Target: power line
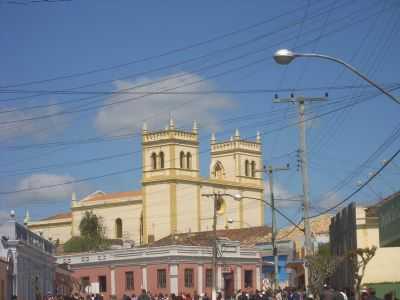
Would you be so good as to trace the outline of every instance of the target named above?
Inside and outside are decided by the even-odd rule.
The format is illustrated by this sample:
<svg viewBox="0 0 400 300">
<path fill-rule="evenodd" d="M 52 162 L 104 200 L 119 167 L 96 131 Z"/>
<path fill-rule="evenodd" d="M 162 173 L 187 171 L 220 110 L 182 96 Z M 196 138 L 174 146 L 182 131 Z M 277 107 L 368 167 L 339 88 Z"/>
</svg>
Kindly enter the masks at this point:
<svg viewBox="0 0 400 300">
<path fill-rule="evenodd" d="M 44 186 L 30 188 L 26 188 L 12 191 L 6 191 L 0 192 L 0 195 L 7 195 L 19 193 L 24 192 L 44 189 L 56 187 L 66 185 L 88 181 L 95 180 L 107 177 L 119 175 L 128 173 L 133 171 L 142 169 L 142 167 L 138 167 L 140 168 L 130 168 L 118 171 L 108 173 L 97 176 L 88 177 L 80 179 L 73 180 L 61 183 Z M 333 113 L 338 111 L 338 109 L 335 109 L 330 111 L 311 118 L 306 119 L 305 122 L 309 121 L 309 120 L 318 118 L 324 116 L 328 114 Z M 345 108 L 350 106 L 348 105 L 356 105 L 356 103 L 351 103 L 340 108 L 339 110 Z M 268 134 L 264 132 L 260 134 L 263 135 Z M 198 153 L 200 154 L 205 152 L 205 151 Z M 297 122 L 295 125 L 299 124 Z"/>
<path fill-rule="evenodd" d="M 23 5 L 37 4 L 40 3 L 51 3 L 68 2 L 72 2 L 72 0 L 35 0 L 17 1 L 10 0 L 6 1 L 2 1 L 3 4 Z"/>
<path fill-rule="evenodd" d="M 311 220 L 311 218 L 315 218 L 322 215 L 327 213 L 337 208 L 349 200 L 359 192 L 366 186 L 377 176 L 385 169 L 387 165 L 399 155 L 400 151 L 400 149 L 399 149 L 379 168 L 377 172 L 376 172 L 370 177 L 354 191 L 351 193 L 341 201 L 333 206 L 315 215 L 309 217 Z"/>
<path fill-rule="evenodd" d="M 221 40 L 226 38 L 252 29 L 279 19 L 286 15 L 291 15 L 304 6 L 300 6 L 295 9 L 288 11 L 278 15 L 271 18 L 266 19 L 260 22 L 249 25 L 239 29 L 210 38 L 203 41 L 197 42 L 181 47 L 170 50 L 159 54 L 148 56 L 143 58 L 137 59 L 124 63 L 105 67 L 95 68 L 91 70 L 82 72 L 78 72 L 70 74 L 57 76 L 45 79 L 39 80 L 30 81 L 19 83 L 10 84 L 5 86 L 0 86 L 0 88 L 18 87 L 38 84 L 67 79 L 81 77 L 83 76 L 101 72 L 109 71 L 136 64 L 146 62 L 181 52 L 182 52 L 217 41 Z M 48 0 L 43 1 L 45 2 L 49 2 Z M 19 0 L 14 2 L 20 2 Z"/>
<path fill-rule="evenodd" d="M 311 90 L 345 90 L 350 89 L 373 88 L 369 85 L 365 84 L 354 84 L 352 85 L 323 86 L 319 87 L 305 87 L 293 89 L 291 88 L 271 89 L 263 88 L 258 88 L 234 90 L 214 90 L 192 91 L 183 91 L 167 92 L 150 90 L 138 91 L 116 90 L 118 91 L 99 91 L 91 90 L 93 91 L 81 90 L 34 90 L 0 90 L 0 94 L 26 94 L 37 93 L 69 95 L 80 95 L 84 94 L 89 95 L 113 95 L 120 94 L 124 95 L 128 94 L 143 95 L 141 94 L 162 95 L 187 95 L 229 94 L 260 94 L 267 93 L 308 91 Z M 398 82 L 394 82 L 390 83 L 381 83 L 381 85 L 387 85 L 398 84 Z"/>
<path fill-rule="evenodd" d="M 124 103 L 133 101 L 138 100 L 149 95 L 144 95 L 142 96 L 130 99 L 126 99 L 103 104 L 89 107 L 85 108 L 66 111 L 33 117 L 22 119 L 0 122 L 0 125 L 13 124 L 17 123 L 37 120 L 44 119 L 55 116 L 63 115 L 96 109 L 97 108 L 107 107 L 117 105 Z M 169 88 L 163 91 L 169 91 L 189 86 L 203 82 L 210 79 L 223 76 L 230 73 L 238 71 L 253 65 L 259 64 L 271 58 L 268 56 L 246 64 L 241 66 L 232 68 L 222 72 L 214 74 L 208 77 L 181 85 L 177 87 Z M 224 61 L 224 62 L 216 64 L 218 65 L 237 60 L 246 56 L 249 54 L 254 54 L 254 52 L 250 52 Z M 265 51 L 265 49 L 260 49 L 255 52 Z M 347 28 L 348 24 L 344 27 L 342 26 L 341 28 Z M 183 107 L 180 104 L 179 107 Z M 383 11 L 381 9 L 380 13 Z M 177 76 L 182 76 L 181 74 Z M 215 67 L 216 65 L 211 66 Z"/>
</svg>

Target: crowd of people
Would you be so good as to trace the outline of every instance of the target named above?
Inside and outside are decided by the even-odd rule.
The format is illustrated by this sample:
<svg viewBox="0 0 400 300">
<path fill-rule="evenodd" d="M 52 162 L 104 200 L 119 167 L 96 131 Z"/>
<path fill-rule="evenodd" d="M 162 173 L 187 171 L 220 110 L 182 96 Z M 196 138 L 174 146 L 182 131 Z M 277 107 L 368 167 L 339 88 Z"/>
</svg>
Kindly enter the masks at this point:
<svg viewBox="0 0 400 300">
<path fill-rule="evenodd" d="M 272 289 L 267 289 L 263 291 L 238 290 L 237 292 L 229 296 L 222 293 L 217 293 L 217 300 L 313 300 L 318 297 L 321 300 L 354 300 L 354 293 L 352 293 L 351 289 L 335 289 L 325 284 L 318 295 L 306 295 L 305 291 L 288 287 L 283 289 L 279 288 L 274 293 Z M 173 293 L 168 295 L 160 293 L 156 295 L 143 289 L 140 295 L 133 294 L 129 295 L 125 294 L 122 298 L 116 300 L 211 300 L 211 296 L 206 293 L 202 294 L 195 293 L 191 294 L 180 293 L 176 295 Z M 45 300 L 110 300 L 104 298 L 104 296 L 100 294 L 94 294 L 80 295 L 76 293 L 71 296 L 53 296 L 49 295 Z M 391 292 L 385 295 L 384 299 L 379 299 L 376 295 L 375 290 L 371 289 L 363 289 L 361 292 L 361 300 L 397 300 Z"/>
</svg>

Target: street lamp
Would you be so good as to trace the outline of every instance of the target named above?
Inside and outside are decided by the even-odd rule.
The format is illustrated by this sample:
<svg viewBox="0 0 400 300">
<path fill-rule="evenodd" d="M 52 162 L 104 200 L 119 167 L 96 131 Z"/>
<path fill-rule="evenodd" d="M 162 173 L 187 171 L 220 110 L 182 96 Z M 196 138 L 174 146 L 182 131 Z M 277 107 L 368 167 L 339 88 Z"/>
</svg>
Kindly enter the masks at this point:
<svg viewBox="0 0 400 300">
<path fill-rule="evenodd" d="M 322 54 L 314 53 L 297 53 L 287 49 L 281 49 L 276 51 L 273 57 L 275 61 L 279 64 L 286 65 L 292 62 L 295 58 L 302 57 L 320 58 L 336 62 L 344 66 L 376 88 L 384 94 L 390 98 L 398 104 L 400 104 L 400 100 L 397 98 L 384 88 L 368 78 L 368 77 L 349 64 L 338 58 Z"/>
<path fill-rule="evenodd" d="M 229 224 L 237 223 L 241 223 L 241 222 L 241 221 L 234 220 L 231 218 L 229 218 L 226 222 Z M 252 225 L 244 221 L 243 220 L 242 223 L 245 223 L 243 224 L 249 227 L 249 228 L 253 226 Z"/>
<path fill-rule="evenodd" d="M 222 203 L 221 202 L 223 196 L 228 196 L 232 198 L 236 201 L 240 201 L 243 197 L 239 194 L 232 195 L 227 193 L 214 192 L 214 193 L 201 194 L 203 195 L 201 196 L 208 197 L 212 197 L 214 201 L 213 216 L 213 238 L 212 261 L 212 270 L 213 274 L 212 287 L 212 300 L 216 300 L 217 298 L 216 290 L 217 286 L 217 221 L 218 203 Z"/>
</svg>

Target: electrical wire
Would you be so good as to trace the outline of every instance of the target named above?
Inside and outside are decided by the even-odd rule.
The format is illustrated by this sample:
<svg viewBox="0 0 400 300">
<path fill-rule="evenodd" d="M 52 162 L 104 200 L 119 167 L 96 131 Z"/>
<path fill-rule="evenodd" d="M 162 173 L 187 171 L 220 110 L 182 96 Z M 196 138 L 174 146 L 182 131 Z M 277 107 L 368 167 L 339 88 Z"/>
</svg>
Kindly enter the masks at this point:
<svg viewBox="0 0 400 300">
<path fill-rule="evenodd" d="M 361 185 L 355 190 L 347 196 L 344 199 L 333 206 L 319 213 L 309 217 L 309 219 L 315 218 L 322 215 L 327 213 L 337 208 L 343 204 L 348 201 L 354 196 L 357 194 L 366 186 L 377 176 L 386 168 L 386 166 L 400 154 L 400 149 L 399 149 L 380 167 L 376 173 L 375 173 L 370 177 Z"/>
<path fill-rule="evenodd" d="M 92 106 L 88 108 L 65 111 L 27 118 L 0 122 L 0 125 L 15 124 L 15 123 L 31 121 L 43 119 L 51 117 L 56 116 L 74 113 L 91 110 L 99 108 L 112 106 L 120 104 L 137 100 L 147 96 L 148 95 L 142 95 L 144 96 L 134 98 L 117 101 L 113 101 L 112 103 L 107 103 L 100 105 Z M 250 66 L 258 64 L 263 62 L 270 57 L 266 57 L 249 63 L 220 73 L 214 74 L 206 78 L 194 81 L 195 82 L 186 83 L 180 86 L 163 90 L 166 91 L 170 91 L 200 83 L 210 79 L 226 75 L 227 74 L 241 70 Z M 234 61 L 253 54 L 265 51 L 265 49 L 259 49 L 259 50 L 247 52 L 247 53 L 231 58 L 217 64 L 205 67 L 207 69 L 211 67 L 213 68 L 222 64 Z M 174 79 L 184 76 L 186 74 L 179 74 L 174 77 L 168 77 L 167 80 Z M 152 82 L 146 85 L 154 84 L 160 82 Z M 138 86 L 130 88 L 126 90 L 130 90 Z M 380 13 L 384 11 L 381 9 Z M 204 69 L 203 66 L 200 70 Z"/>
<path fill-rule="evenodd" d="M 269 23 L 278 20 L 287 15 L 291 16 L 292 15 L 298 11 L 296 10 L 302 9 L 303 5 L 294 9 L 275 16 L 250 25 L 240 28 L 236 30 L 221 34 L 208 39 L 181 47 L 175 48 L 159 54 L 153 55 L 123 63 L 109 66 L 105 67 L 95 68 L 88 71 L 80 72 L 52 77 L 46 79 L 36 80 L 18 83 L 10 84 L 4 86 L 0 86 L 0 88 L 5 88 L 26 86 L 39 84 L 62 80 L 66 79 L 77 78 L 88 75 L 101 72 L 109 71 L 136 64 L 150 61 L 181 52 L 184 52 L 193 48 L 206 45 L 238 34 Z"/>
<path fill-rule="evenodd" d="M 135 170 L 141 170 L 142 167 L 138 168 L 130 168 L 104 174 L 97 176 L 88 177 L 80 179 L 72 180 L 61 183 L 44 186 L 31 188 L 27 188 L 11 191 L 0 191 L 0 195 L 8 195 L 13 194 L 30 191 L 38 190 L 66 185 L 84 182 L 84 181 L 95 180 L 106 177 L 118 175 L 129 173 Z M 339 108 L 334 109 L 330 111 L 314 116 L 310 118 L 305 118 L 304 122 L 314 119 L 322 117 L 341 110 L 352 105 L 355 105 L 362 102 L 360 100 L 358 103 L 354 103 L 348 104 Z M 298 123 L 287 125 L 289 126 L 282 127 L 278 130 L 281 130 L 290 126 L 297 125 Z M 266 131 L 260 134 L 265 136 Z M 396 89 L 400 88 L 398 86 Z"/>
</svg>

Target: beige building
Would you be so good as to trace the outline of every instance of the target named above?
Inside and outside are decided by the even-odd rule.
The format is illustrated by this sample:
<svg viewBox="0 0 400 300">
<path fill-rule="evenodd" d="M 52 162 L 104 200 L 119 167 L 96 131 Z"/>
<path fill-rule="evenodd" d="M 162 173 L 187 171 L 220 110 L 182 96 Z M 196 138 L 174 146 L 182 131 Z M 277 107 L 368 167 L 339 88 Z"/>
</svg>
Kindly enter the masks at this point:
<svg viewBox="0 0 400 300">
<path fill-rule="evenodd" d="M 380 203 L 376 205 L 368 207 L 357 206 L 353 203 L 341 210 L 332 220 L 330 230 L 331 250 L 334 255 L 342 256 L 358 248 L 369 248 L 376 246 L 377 250 L 375 255 L 367 265 L 363 279 L 363 284 L 369 285 L 370 284 L 379 284 L 395 282 L 400 282 L 400 247 L 380 247 L 379 236 L 379 219 L 378 214 Z M 334 285 L 338 287 L 351 287 L 354 279 L 354 267 L 350 264 L 341 264 L 333 279 Z"/>
<path fill-rule="evenodd" d="M 198 130 L 195 122 L 191 131 L 185 131 L 175 128 L 174 120 L 171 120 L 165 130 L 150 132 L 144 124 L 142 132 L 142 190 L 114 193 L 106 193 L 98 191 L 79 200 L 73 195 L 70 212 L 56 215 L 39 221 L 31 221 L 27 217 L 26 222 L 30 229 L 46 237 L 63 243 L 73 236 L 79 235 L 79 225 L 85 211 L 91 211 L 102 219 L 106 237 L 132 241 L 137 244 L 159 239 L 174 233 L 206 231 L 212 229 L 213 202 L 214 198 L 205 196 L 205 194 L 220 193 L 234 195 L 240 194 L 242 198 L 239 202 L 230 196 L 223 196 L 223 204 L 218 216 L 217 227 L 221 229 L 225 228 L 229 219 L 237 221 L 229 227 L 239 228 L 264 225 L 264 203 L 258 199 L 264 199 L 264 186 L 261 172 L 256 172 L 263 167 L 261 142 L 259 134 L 254 142 L 241 139 L 238 129 L 230 140 L 220 142 L 212 135 L 210 146 L 210 155 L 209 178 L 200 177 L 200 159 Z"/>
</svg>

